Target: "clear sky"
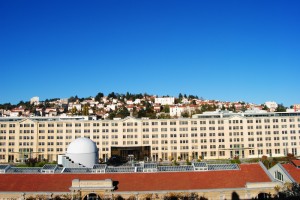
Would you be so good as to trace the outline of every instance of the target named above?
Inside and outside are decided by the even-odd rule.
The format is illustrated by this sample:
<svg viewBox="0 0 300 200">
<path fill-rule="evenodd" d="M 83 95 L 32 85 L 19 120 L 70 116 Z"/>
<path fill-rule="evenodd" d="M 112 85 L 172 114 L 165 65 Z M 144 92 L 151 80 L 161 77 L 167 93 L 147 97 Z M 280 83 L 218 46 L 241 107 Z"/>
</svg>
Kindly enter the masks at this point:
<svg viewBox="0 0 300 200">
<path fill-rule="evenodd" d="M 164 0 L 128 0 L 78 1 L 74 0 L 24 1 L 11 1 L 1 0 L 0 5 L 0 54 L 1 84 L 0 103 L 17 103 L 21 100 L 27 101 L 34 96 L 39 96 L 41 100 L 52 98 L 65 98 L 77 95 L 81 97 L 95 96 L 99 92 L 107 94 L 113 91 L 119 93 L 142 93 L 177 96 L 181 93 L 197 95 L 206 99 L 214 99 L 228 101 L 245 101 L 259 104 L 269 100 L 289 106 L 300 101 L 300 1 L 256 0 L 192 0 L 188 1 Z"/>
</svg>

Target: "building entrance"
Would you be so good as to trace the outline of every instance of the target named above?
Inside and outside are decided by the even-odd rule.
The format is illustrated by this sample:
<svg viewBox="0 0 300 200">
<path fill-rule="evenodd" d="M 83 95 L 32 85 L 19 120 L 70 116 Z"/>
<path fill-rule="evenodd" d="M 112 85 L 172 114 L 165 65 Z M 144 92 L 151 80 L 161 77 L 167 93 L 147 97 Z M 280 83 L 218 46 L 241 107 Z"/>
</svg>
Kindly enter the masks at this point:
<svg viewBox="0 0 300 200">
<path fill-rule="evenodd" d="M 101 199 L 98 195 L 94 193 L 91 193 L 87 195 L 82 199 L 85 200 L 101 200 Z"/>
<path fill-rule="evenodd" d="M 139 161 L 144 160 L 148 160 L 151 154 L 150 150 L 150 146 L 139 146 L 137 147 L 111 147 L 111 156 L 119 156 L 123 159 L 129 161 L 135 160 Z"/>
</svg>

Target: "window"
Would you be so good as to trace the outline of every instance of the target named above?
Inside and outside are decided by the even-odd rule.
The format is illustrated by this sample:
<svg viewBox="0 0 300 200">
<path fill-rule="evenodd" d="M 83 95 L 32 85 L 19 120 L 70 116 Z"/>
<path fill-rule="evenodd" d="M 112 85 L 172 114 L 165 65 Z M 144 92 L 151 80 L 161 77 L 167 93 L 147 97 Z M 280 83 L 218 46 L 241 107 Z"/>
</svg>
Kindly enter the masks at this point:
<svg viewBox="0 0 300 200">
<path fill-rule="evenodd" d="M 66 123 L 66 127 L 72 127 L 72 123 Z"/>
<path fill-rule="evenodd" d="M 187 125 L 188 123 L 188 121 L 180 121 L 179 124 L 182 125 Z"/>
<path fill-rule="evenodd" d="M 191 127 L 191 131 L 197 131 L 197 127 Z"/>
<path fill-rule="evenodd" d="M 280 180 L 278 181 L 283 181 L 283 174 L 281 172 L 277 171 L 275 171 L 275 179 Z"/>
</svg>

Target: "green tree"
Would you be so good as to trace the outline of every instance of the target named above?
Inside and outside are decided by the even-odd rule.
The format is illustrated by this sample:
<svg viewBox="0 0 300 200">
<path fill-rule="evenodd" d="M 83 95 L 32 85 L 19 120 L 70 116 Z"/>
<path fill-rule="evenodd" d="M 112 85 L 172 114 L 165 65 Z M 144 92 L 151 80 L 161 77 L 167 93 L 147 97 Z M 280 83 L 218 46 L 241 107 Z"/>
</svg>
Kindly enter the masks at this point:
<svg viewBox="0 0 300 200">
<path fill-rule="evenodd" d="M 116 118 L 116 112 L 113 112 L 109 113 L 109 114 L 108 118 L 112 120 L 112 119 Z"/>
<path fill-rule="evenodd" d="M 180 93 L 179 92 L 178 98 L 181 99 L 183 98 L 183 95 Z"/>
<path fill-rule="evenodd" d="M 82 111 L 82 115 L 86 115 L 85 116 L 89 115 L 89 104 L 88 106 L 87 104 L 83 106 Z"/>
<path fill-rule="evenodd" d="M 131 115 L 130 114 L 130 113 L 127 108 L 123 106 L 124 107 L 121 107 L 118 111 L 116 115 L 116 117 L 124 118 Z"/>
<path fill-rule="evenodd" d="M 282 104 L 278 104 L 278 106 L 276 110 L 274 111 L 277 112 L 286 112 L 286 107 Z"/>
<path fill-rule="evenodd" d="M 100 92 L 95 96 L 95 101 L 101 102 L 101 100 L 104 96 L 104 94 Z"/>
<path fill-rule="evenodd" d="M 225 106 L 224 105 L 223 103 L 221 109 L 222 110 L 226 110 Z"/>
<path fill-rule="evenodd" d="M 262 110 L 268 110 L 268 107 L 264 104 L 265 105 L 260 105 L 263 106 Z"/>
<path fill-rule="evenodd" d="M 171 119 L 171 116 L 169 114 L 161 113 L 158 117 L 158 119 Z"/>
<path fill-rule="evenodd" d="M 74 106 L 71 110 L 71 114 L 74 115 L 78 113 L 78 111 L 76 107 Z"/>
<path fill-rule="evenodd" d="M 278 193 L 279 199 L 288 200 L 292 200 L 296 199 L 295 200 L 300 198 L 300 185 L 297 183 L 285 183 L 283 188 L 282 189 L 283 191 Z"/>
<path fill-rule="evenodd" d="M 108 94 L 108 98 L 113 98 L 113 99 L 117 98 L 117 95 L 113 92 L 112 92 Z"/>
<path fill-rule="evenodd" d="M 187 118 L 189 117 L 189 112 L 187 111 L 183 111 L 181 114 L 182 117 Z"/>
<path fill-rule="evenodd" d="M 163 106 L 162 112 L 169 113 L 170 113 L 170 106 L 168 105 L 164 105 L 166 106 Z"/>
<path fill-rule="evenodd" d="M 138 112 L 138 118 L 146 117 L 147 114 L 145 109 L 140 109 Z"/>
<path fill-rule="evenodd" d="M 191 103 L 192 105 L 196 105 L 196 102 L 194 98 Z"/>
</svg>

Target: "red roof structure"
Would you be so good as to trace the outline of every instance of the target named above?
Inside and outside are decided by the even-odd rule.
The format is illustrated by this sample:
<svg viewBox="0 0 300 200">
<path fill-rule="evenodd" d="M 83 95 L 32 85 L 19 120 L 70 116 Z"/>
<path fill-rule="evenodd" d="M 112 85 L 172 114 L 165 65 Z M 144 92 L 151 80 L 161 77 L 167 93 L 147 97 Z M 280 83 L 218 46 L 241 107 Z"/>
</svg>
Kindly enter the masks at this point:
<svg viewBox="0 0 300 200">
<path fill-rule="evenodd" d="M 297 159 L 290 161 L 297 167 L 299 167 L 300 165 L 300 160 L 295 160 Z"/>
<path fill-rule="evenodd" d="M 295 165 L 289 163 L 287 164 L 282 164 L 282 165 L 286 171 L 290 174 L 295 181 L 299 183 L 300 181 L 300 169 L 295 166 Z M 294 161 L 295 160 L 291 161 L 294 162 Z M 298 164 L 300 163 L 298 162 L 297 162 Z"/>
<path fill-rule="evenodd" d="M 65 192 L 70 191 L 69 188 L 71 187 L 73 179 L 88 180 L 99 180 L 112 179 L 116 184 L 115 191 L 151 191 L 174 190 L 193 190 L 210 189 L 233 188 L 244 188 L 247 182 L 271 182 L 270 178 L 259 164 L 240 164 L 240 170 L 200 171 L 202 172 L 167 172 L 145 173 L 116 173 L 94 174 L 23 174 L 0 174 L 0 191 L 3 192 L 24 191 L 28 192 L 32 191 L 36 192 L 40 191 Z"/>
</svg>

